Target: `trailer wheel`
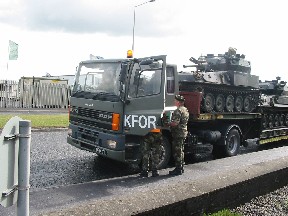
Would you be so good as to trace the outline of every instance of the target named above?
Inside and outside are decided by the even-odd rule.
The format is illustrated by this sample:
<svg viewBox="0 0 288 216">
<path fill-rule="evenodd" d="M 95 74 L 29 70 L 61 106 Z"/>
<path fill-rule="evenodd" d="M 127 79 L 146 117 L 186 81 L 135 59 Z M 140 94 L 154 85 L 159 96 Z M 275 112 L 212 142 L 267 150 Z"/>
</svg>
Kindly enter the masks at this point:
<svg viewBox="0 0 288 216">
<path fill-rule="evenodd" d="M 241 143 L 240 139 L 240 135 L 238 130 L 236 129 L 232 129 L 228 131 L 224 138 L 220 139 L 221 142 L 224 142 L 224 145 L 215 145 L 213 146 L 213 150 L 212 152 L 214 157 L 217 158 L 228 157 L 235 156 L 239 153 L 240 149 L 240 143 Z"/>
<path fill-rule="evenodd" d="M 165 136 L 163 136 L 163 142 L 161 147 L 160 160 L 160 161 L 157 167 L 158 169 L 162 169 L 166 168 L 171 158 L 171 144 L 167 137 Z"/>
</svg>

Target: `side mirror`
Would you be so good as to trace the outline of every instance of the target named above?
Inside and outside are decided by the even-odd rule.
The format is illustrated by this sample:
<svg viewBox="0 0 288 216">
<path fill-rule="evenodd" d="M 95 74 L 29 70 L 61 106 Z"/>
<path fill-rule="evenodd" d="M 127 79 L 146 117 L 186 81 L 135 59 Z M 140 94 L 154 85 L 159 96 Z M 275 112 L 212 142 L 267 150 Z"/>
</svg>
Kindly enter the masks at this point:
<svg viewBox="0 0 288 216">
<path fill-rule="evenodd" d="M 128 64 L 127 63 L 123 63 L 121 69 L 119 77 L 119 81 L 123 83 L 124 83 L 125 80 L 128 72 Z"/>
</svg>

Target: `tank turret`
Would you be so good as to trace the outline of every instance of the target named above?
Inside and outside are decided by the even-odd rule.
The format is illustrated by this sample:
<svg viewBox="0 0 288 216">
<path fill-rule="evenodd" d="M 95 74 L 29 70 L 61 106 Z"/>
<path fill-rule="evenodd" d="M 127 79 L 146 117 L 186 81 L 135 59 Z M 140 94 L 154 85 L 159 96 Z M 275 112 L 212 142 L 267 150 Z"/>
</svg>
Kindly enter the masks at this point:
<svg viewBox="0 0 288 216">
<path fill-rule="evenodd" d="M 190 65 L 183 65 L 184 68 L 195 68 L 188 72 L 179 72 L 180 87 L 180 91 L 201 91 L 203 95 L 202 111 L 207 113 L 214 112 L 250 112 L 254 110 L 258 104 L 260 96 L 259 91 L 259 77 L 251 74 L 251 62 L 245 59 L 245 55 L 236 53 L 236 49 L 230 47 L 226 53 L 216 55 L 212 54 L 202 55 L 197 59 L 191 57 L 189 60 L 194 64 Z"/>
<path fill-rule="evenodd" d="M 267 80 L 263 82 L 261 81 L 260 80 L 259 85 L 261 93 L 261 97 L 262 105 L 275 106 L 280 105 L 288 105 L 288 86 L 286 81 L 281 81 L 281 79 L 280 77 L 276 77 L 276 80 L 267 81 Z"/>
<path fill-rule="evenodd" d="M 229 48 L 228 52 L 224 54 L 219 54 L 216 56 L 213 54 L 208 54 L 205 56 L 200 56 L 197 61 L 195 58 L 191 57 L 189 60 L 195 64 L 193 65 L 185 65 L 182 67 L 196 67 L 197 71 L 204 72 L 210 72 L 231 71 L 235 71 L 239 72 L 248 73 L 250 74 L 251 70 L 251 66 L 250 62 L 245 59 L 245 55 L 236 54 L 236 52 L 234 48 Z"/>
</svg>

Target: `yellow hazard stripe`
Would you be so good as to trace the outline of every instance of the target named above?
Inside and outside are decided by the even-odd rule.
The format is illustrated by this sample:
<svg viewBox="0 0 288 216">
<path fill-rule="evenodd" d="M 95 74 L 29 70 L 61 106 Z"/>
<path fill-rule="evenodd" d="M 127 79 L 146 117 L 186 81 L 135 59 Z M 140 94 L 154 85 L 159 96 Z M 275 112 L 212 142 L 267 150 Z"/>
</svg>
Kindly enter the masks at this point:
<svg viewBox="0 0 288 216">
<path fill-rule="evenodd" d="M 279 141 L 284 139 L 288 139 L 288 138 L 287 134 L 286 136 L 282 136 L 271 138 L 260 140 L 260 142 L 258 143 L 263 144 Z"/>
</svg>

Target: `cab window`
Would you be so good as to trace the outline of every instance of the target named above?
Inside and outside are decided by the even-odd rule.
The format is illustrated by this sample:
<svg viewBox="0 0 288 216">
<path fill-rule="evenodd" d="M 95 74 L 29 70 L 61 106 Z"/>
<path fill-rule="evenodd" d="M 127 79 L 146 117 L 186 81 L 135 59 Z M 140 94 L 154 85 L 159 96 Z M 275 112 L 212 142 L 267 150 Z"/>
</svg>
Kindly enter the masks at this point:
<svg viewBox="0 0 288 216">
<path fill-rule="evenodd" d="M 174 68 L 172 67 L 167 67 L 166 69 L 167 85 L 167 93 L 169 93 L 174 94 L 175 90 L 175 79 Z"/>
</svg>

